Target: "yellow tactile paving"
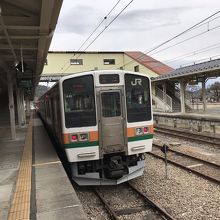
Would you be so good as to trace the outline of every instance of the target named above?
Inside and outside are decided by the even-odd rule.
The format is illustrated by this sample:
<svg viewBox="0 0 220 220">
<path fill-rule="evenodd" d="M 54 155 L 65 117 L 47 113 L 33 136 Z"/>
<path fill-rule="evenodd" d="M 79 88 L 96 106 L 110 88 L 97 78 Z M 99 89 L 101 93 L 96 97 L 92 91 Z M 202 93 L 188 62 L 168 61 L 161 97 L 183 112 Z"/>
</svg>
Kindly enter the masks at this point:
<svg viewBox="0 0 220 220">
<path fill-rule="evenodd" d="M 31 185 L 32 163 L 32 115 L 28 126 L 27 134 L 26 138 L 20 166 L 18 174 L 17 179 L 15 190 L 8 217 L 8 220 L 29 220 L 30 218 L 30 211 L 31 189 Z"/>
</svg>

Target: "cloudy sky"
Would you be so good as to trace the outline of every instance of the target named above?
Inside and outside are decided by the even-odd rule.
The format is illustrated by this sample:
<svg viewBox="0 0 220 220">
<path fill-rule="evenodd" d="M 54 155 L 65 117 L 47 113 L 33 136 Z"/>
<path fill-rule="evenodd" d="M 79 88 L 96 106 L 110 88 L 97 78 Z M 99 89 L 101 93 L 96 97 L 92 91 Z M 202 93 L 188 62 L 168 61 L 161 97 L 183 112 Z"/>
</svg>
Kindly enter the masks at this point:
<svg viewBox="0 0 220 220">
<path fill-rule="evenodd" d="M 126 9 L 100 36 L 86 51 L 139 51 L 146 52 L 165 41 L 169 39 L 220 10 L 220 0 L 134 0 Z M 64 0 L 57 26 L 50 49 L 52 51 L 77 51 L 84 41 L 103 19 L 119 0 L 112 0 L 104 1 L 98 0 Z M 147 54 L 176 68 L 202 59 L 208 59 L 209 57 L 220 58 L 220 12 L 217 15 L 211 18 L 210 22 L 205 24 L 159 48 L 159 49 Z M 111 21 L 131 0 L 121 0 L 117 6 L 102 24 L 95 34 L 81 50 L 83 50 Z"/>
</svg>

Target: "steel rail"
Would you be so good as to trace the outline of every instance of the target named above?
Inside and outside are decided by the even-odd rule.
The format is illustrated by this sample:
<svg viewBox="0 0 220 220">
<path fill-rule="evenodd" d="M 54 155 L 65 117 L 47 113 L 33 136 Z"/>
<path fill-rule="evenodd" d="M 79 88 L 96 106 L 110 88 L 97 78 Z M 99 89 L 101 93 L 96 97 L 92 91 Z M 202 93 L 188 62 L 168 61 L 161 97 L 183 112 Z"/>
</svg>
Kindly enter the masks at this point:
<svg viewBox="0 0 220 220">
<path fill-rule="evenodd" d="M 155 209 L 155 210 L 161 214 L 159 215 L 167 220 L 175 220 L 175 218 L 173 217 L 163 208 L 155 201 L 154 201 L 148 197 L 148 196 L 144 194 L 132 184 L 128 182 L 125 184 L 130 187 L 136 193 L 148 204 L 149 204 L 151 208 Z M 99 198 L 102 202 L 104 206 L 109 214 L 111 218 L 111 219 L 115 220 L 119 220 L 119 218 L 117 214 L 118 213 L 114 211 L 105 200 L 104 198 L 96 187 L 93 188 L 93 189 L 95 193 Z"/>
<path fill-rule="evenodd" d="M 170 127 L 160 126 L 161 125 L 156 125 L 155 128 L 158 129 L 163 129 L 172 131 L 181 132 L 189 134 L 193 134 L 203 137 L 210 138 L 214 138 L 218 140 L 220 140 L 220 138 L 215 136 L 216 135 L 209 135 L 204 133 L 194 132 L 188 131 L 184 129 L 178 128 L 180 129 L 176 128 L 174 129 Z"/>
<path fill-rule="evenodd" d="M 155 129 L 155 132 L 158 133 L 168 134 L 169 135 L 187 139 L 200 142 L 214 145 L 219 147 L 220 145 L 220 140 L 220 139 L 219 139 L 215 137 L 211 137 L 211 136 L 209 137 L 194 133 L 191 133 L 178 130 L 174 130 L 162 128 L 158 129 Z M 208 140 L 207 140 L 199 138 L 198 138 L 199 137 L 207 138 L 213 138 L 214 141 L 216 139 L 218 141 L 219 141 L 218 143 Z M 194 135 L 192 136 L 190 136 L 189 135 Z M 185 135 L 183 133 L 187 134 Z M 199 136 L 197 137 L 194 137 L 197 136 Z M 186 135 L 188 135 L 189 136 L 187 136 Z"/>
<path fill-rule="evenodd" d="M 95 193 L 99 198 L 102 202 L 109 214 L 112 220 L 119 220 L 118 216 L 117 215 L 113 210 L 108 204 L 103 197 L 97 188 L 94 187 L 93 189 Z"/>
<path fill-rule="evenodd" d="M 168 162 L 176 166 L 186 170 L 190 172 L 194 173 L 203 178 L 214 182 L 218 184 L 220 184 L 220 180 L 214 177 L 208 176 L 208 175 L 195 170 L 185 166 L 172 160 L 168 159 L 167 160 Z M 164 157 L 163 157 L 152 152 L 148 152 L 147 154 L 151 155 L 157 158 L 164 160 Z"/>
<path fill-rule="evenodd" d="M 176 154 L 180 154 L 179 155 L 187 157 L 192 159 L 197 160 L 203 163 L 205 163 L 209 165 L 220 169 L 220 165 L 206 160 L 196 157 L 192 155 L 187 154 L 183 152 L 182 152 L 172 149 L 169 148 L 168 152 L 172 152 Z M 153 146 L 158 148 L 162 148 L 162 146 L 158 144 L 154 143 L 153 142 Z"/>
<path fill-rule="evenodd" d="M 158 212 L 168 220 L 175 220 L 175 218 L 173 217 L 163 208 L 155 201 L 154 201 L 148 197 L 148 196 L 144 194 L 132 184 L 130 182 L 126 183 L 137 193 L 149 204 L 155 208 Z"/>
</svg>

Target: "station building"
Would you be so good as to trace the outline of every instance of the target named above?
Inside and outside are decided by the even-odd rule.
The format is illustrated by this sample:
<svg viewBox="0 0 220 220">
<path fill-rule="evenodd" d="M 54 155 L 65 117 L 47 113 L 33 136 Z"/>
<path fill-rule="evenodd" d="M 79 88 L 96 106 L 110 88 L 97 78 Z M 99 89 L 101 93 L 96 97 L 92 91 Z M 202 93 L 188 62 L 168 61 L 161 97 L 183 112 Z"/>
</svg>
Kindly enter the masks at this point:
<svg viewBox="0 0 220 220">
<path fill-rule="evenodd" d="M 206 82 L 209 78 L 218 77 L 219 75 L 219 59 L 206 62 L 176 69 L 176 70 L 165 64 L 139 51 L 92 51 L 88 52 L 68 51 L 50 51 L 48 54 L 41 77 L 41 81 L 51 82 L 52 81 L 56 81 L 63 76 L 74 73 L 95 70 L 114 70 L 118 69 L 144 73 L 150 77 L 152 81 L 152 96 L 154 112 L 154 116 L 158 112 L 164 112 L 185 114 L 186 113 L 198 112 L 198 105 L 201 104 L 203 113 L 207 111 L 206 90 Z M 186 86 L 193 82 L 197 84 L 201 82 L 202 88 L 202 99 L 201 103 L 193 103 L 192 98 L 186 91 Z"/>
<path fill-rule="evenodd" d="M 95 70 L 122 69 L 130 71 L 145 73 L 150 77 L 154 77 L 162 75 L 168 73 L 174 69 L 161 62 L 148 56 L 141 52 L 137 51 L 128 51 L 124 52 L 114 51 L 80 52 L 70 51 L 49 51 L 47 57 L 43 71 L 41 80 L 45 77 L 49 77 L 61 76 L 73 73 Z"/>
</svg>

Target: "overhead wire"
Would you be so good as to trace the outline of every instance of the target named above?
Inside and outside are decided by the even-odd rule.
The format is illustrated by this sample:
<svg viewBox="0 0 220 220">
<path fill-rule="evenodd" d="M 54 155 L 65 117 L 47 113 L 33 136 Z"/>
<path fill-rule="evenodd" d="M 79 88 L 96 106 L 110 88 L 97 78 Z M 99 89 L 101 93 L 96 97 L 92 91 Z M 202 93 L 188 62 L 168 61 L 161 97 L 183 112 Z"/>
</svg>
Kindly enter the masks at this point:
<svg viewBox="0 0 220 220">
<path fill-rule="evenodd" d="M 220 25 L 216 26 L 200 33 L 185 39 L 186 40 L 183 40 L 167 47 L 157 51 L 149 55 L 154 55 L 170 48 L 185 42 L 194 38 L 202 35 L 216 29 L 220 27 Z"/>
<path fill-rule="evenodd" d="M 93 31 L 82 44 L 77 51 L 77 52 L 80 51 L 80 50 L 91 37 L 101 25 L 108 17 L 115 8 L 119 3 L 121 0 L 118 0 L 118 1 L 109 12 L 98 25 Z"/>
<path fill-rule="evenodd" d="M 82 51 L 80 52 L 85 52 L 85 50 L 89 48 L 100 36 L 116 19 L 122 14 L 123 11 L 124 13 L 125 9 L 135 0 L 131 0 L 116 16 L 107 24 L 109 25 L 106 25 L 102 31 L 94 38 L 86 48 Z M 63 72 L 63 73 L 69 69 L 70 67 L 69 65 Z M 79 54 L 77 58 L 81 55 Z"/>
<path fill-rule="evenodd" d="M 195 29 L 196 28 L 200 27 L 201 24 L 213 17 L 219 13 L 220 13 L 220 11 L 218 11 L 214 13 L 201 21 L 190 27 L 178 34 L 163 42 L 156 46 L 151 49 L 147 50 L 149 51 L 143 51 L 145 52 L 136 59 L 140 59 L 144 56 L 150 53 L 166 44 L 179 37 L 185 34 L 186 33 L 191 31 Z M 120 69 L 119 68 L 129 64 L 135 61 L 133 60 L 130 61 L 122 65 L 119 64 L 119 67 L 116 69 Z M 217 26 L 217 27 L 210 29 L 208 29 L 205 33 L 211 30 L 213 30 L 217 28 L 218 27 L 220 26 Z M 198 34 L 197 36 L 201 35 L 202 34 Z M 216 19 L 211 19 L 214 20 Z M 185 42 L 184 40 L 183 42 Z"/>
<path fill-rule="evenodd" d="M 164 63 L 171 63 L 176 61 L 180 59 L 189 57 L 202 53 L 212 50 L 219 48 L 220 48 L 220 43 L 212 45 L 211 45 L 207 47 L 205 47 L 195 51 L 181 55 L 169 60 L 167 60 L 161 61 Z"/>
<path fill-rule="evenodd" d="M 214 30 L 220 27 L 220 25 L 214 27 L 213 28 L 203 32 L 199 34 L 193 36 L 184 40 L 185 41 L 181 41 L 175 44 L 165 48 L 156 52 L 150 55 L 154 55 L 162 51 L 177 45 L 186 41 L 194 38 L 201 35 L 213 30 Z M 151 67 L 159 67 L 163 65 L 165 64 L 163 63 L 170 63 L 170 61 L 161 61 L 161 63 L 159 64 L 157 64 Z M 182 58 L 191 57 L 189 56 L 179 56 Z M 219 48 L 220 46 L 216 47 L 211 49 L 214 49 Z M 174 59 L 176 58 L 172 59 L 175 61 L 179 59 Z M 193 55 L 195 55 L 195 53 L 198 54 L 198 52 L 196 53 L 195 51 Z M 202 51 L 204 52 L 208 51 L 207 49 L 206 51 Z M 218 44 L 213 44 L 216 45 L 220 45 Z M 210 46 L 206 48 L 212 47 Z M 201 48 L 200 50 L 202 50 Z"/>
<path fill-rule="evenodd" d="M 90 47 L 102 33 L 116 20 L 121 14 L 134 0 L 131 0 L 117 15 L 111 20 L 109 24 L 105 26 L 103 30 L 94 38 L 96 39 L 92 39 L 94 40 L 84 49 L 84 51 Z"/>
<path fill-rule="evenodd" d="M 153 68 L 163 66 L 165 64 L 171 63 L 176 61 L 180 59 L 181 57 L 182 59 L 185 58 L 190 57 L 201 53 L 209 51 L 215 49 L 220 48 L 220 43 L 216 44 L 214 44 L 207 47 L 202 48 L 198 50 L 188 53 L 184 54 L 180 56 L 174 57 L 173 59 L 160 61 L 160 63 L 156 63 L 155 65 L 152 65 Z M 206 57 L 205 59 L 207 59 Z"/>
<path fill-rule="evenodd" d="M 190 31 L 200 24 L 212 17 L 219 13 L 220 11 L 217 12 L 209 16 L 196 24 L 182 32 L 169 39 L 153 48 L 153 49 L 150 50 L 146 53 L 149 53 L 164 45 L 173 40 Z"/>
<path fill-rule="evenodd" d="M 171 63 L 177 60 L 179 59 L 177 58 L 186 58 L 191 56 L 196 55 L 200 53 L 215 49 L 219 48 L 220 46 L 216 46 L 216 45 L 219 45 L 219 43 L 217 44 L 215 44 L 198 50 L 193 52 L 182 55 L 181 56 L 175 57 L 173 59 L 162 61 L 158 64 L 158 63 L 154 65 L 151 66 L 154 67 L 159 67 L 164 65 L 165 64 Z M 164 50 L 169 48 L 173 46 L 175 46 L 186 41 L 195 37 L 203 34 L 208 32 L 209 31 L 204 31 L 206 32 L 203 32 L 195 36 L 188 38 L 185 40 L 175 44 L 169 47 L 162 49 Z M 215 27 L 211 29 L 210 30 L 210 31 L 220 27 L 220 25 L 219 25 Z M 154 53 L 153 54 L 153 55 L 158 53 L 156 52 Z M 160 50 L 157 52 L 161 52 Z M 204 51 L 202 50 L 207 49 Z M 215 46 L 217 47 L 213 47 L 215 48 L 212 47 Z M 208 49 L 209 48 L 211 49 Z M 133 60 L 132 61 L 133 63 Z"/>
<path fill-rule="evenodd" d="M 213 58 L 220 57 L 220 54 L 215 55 L 210 57 L 208 57 L 194 61 L 182 64 L 181 67 L 181 68 L 190 65 L 188 64 L 194 65 L 199 62 L 204 61 L 209 61 L 213 59 Z"/>
<path fill-rule="evenodd" d="M 77 50 L 76 53 L 80 51 L 80 50 L 93 35 L 103 23 L 108 17 L 116 7 L 119 3 L 121 0 L 118 0 L 116 3 L 111 9 L 105 17 L 104 15 L 104 17 L 99 23 L 97 26 L 84 41 L 81 45 Z M 60 70 L 62 70 L 68 62 L 68 60 L 61 68 Z"/>
</svg>

